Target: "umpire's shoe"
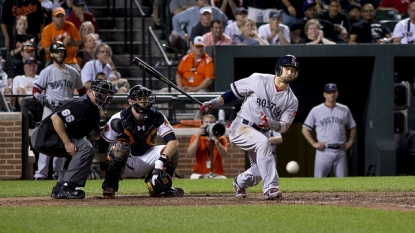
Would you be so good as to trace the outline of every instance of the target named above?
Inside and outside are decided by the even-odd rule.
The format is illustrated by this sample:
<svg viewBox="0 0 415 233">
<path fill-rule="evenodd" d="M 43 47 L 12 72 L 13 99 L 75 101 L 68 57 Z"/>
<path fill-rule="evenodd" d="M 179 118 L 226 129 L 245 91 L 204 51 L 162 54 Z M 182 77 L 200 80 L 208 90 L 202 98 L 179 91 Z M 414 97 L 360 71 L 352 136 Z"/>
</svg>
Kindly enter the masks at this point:
<svg viewBox="0 0 415 233">
<path fill-rule="evenodd" d="M 60 187 L 57 193 L 56 190 L 57 189 L 51 191 L 55 191 L 55 199 L 84 199 L 85 197 L 85 193 L 84 191 L 77 188 L 72 184 L 67 182 L 64 182 Z"/>
</svg>

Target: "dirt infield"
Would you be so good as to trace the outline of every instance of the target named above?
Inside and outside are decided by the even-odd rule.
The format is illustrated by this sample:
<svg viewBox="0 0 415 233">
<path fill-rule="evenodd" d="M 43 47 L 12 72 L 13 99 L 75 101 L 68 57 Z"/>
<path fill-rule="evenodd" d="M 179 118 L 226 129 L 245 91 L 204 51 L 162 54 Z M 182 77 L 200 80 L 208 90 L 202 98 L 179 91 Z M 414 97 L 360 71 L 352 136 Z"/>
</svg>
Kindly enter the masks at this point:
<svg viewBox="0 0 415 233">
<path fill-rule="evenodd" d="M 5 207 L 34 206 L 67 206 L 69 202 L 71 206 L 222 206 L 245 205 L 315 205 L 338 206 L 357 207 L 389 210 L 408 211 L 415 212 L 415 193 L 411 192 L 315 192 L 310 193 L 283 193 L 283 198 L 280 200 L 264 200 L 261 194 L 249 194 L 248 198 L 242 199 L 237 198 L 232 194 L 187 194 L 183 197 L 173 198 L 152 198 L 146 195 L 120 195 L 113 199 L 105 199 L 100 196 L 88 196 L 82 200 L 58 200 L 46 197 L 0 198 L 0 206 Z"/>
</svg>

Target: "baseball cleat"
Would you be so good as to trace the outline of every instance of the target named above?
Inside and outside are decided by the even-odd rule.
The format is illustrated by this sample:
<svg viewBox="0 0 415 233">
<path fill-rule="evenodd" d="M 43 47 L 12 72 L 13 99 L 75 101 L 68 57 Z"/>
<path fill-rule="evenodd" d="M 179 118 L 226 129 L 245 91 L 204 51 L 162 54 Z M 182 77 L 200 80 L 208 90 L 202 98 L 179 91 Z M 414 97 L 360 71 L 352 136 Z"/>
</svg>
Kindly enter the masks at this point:
<svg viewBox="0 0 415 233">
<path fill-rule="evenodd" d="M 248 194 L 246 193 L 246 189 L 239 186 L 236 180 L 236 178 L 235 178 L 232 184 L 235 189 L 236 195 L 236 197 L 241 198 L 246 198 Z"/>
<path fill-rule="evenodd" d="M 272 200 L 276 198 L 282 198 L 282 192 L 277 188 L 272 188 L 270 189 L 266 192 L 264 194 L 264 198 L 268 200 Z"/>
<path fill-rule="evenodd" d="M 109 199 L 114 199 L 115 197 L 115 195 L 116 191 L 114 189 L 110 188 L 105 188 L 107 189 L 103 189 L 103 194 L 104 198 Z"/>
<path fill-rule="evenodd" d="M 84 199 L 85 197 L 85 192 L 82 190 L 78 189 L 74 187 L 68 186 L 64 186 L 59 189 L 59 190 L 55 195 L 54 199 Z"/>
<path fill-rule="evenodd" d="M 184 195 L 184 190 L 181 188 L 174 188 L 172 187 L 169 191 L 160 193 L 156 193 L 152 191 L 149 190 L 149 193 L 150 197 L 180 197 Z"/>
</svg>

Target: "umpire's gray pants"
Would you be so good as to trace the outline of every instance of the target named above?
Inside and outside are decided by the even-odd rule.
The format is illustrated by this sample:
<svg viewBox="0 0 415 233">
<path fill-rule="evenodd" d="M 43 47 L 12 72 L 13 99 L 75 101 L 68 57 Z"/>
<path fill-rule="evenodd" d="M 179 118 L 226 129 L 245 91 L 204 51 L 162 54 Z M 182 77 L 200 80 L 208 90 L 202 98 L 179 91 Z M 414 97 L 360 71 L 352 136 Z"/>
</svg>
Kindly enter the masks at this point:
<svg viewBox="0 0 415 233">
<path fill-rule="evenodd" d="M 86 183 L 88 176 L 90 172 L 91 165 L 95 154 L 95 150 L 90 141 L 88 141 L 85 137 L 81 139 L 71 138 L 72 143 L 76 146 L 77 150 L 75 154 L 71 158 L 67 158 L 67 160 L 64 167 L 61 171 L 59 175 L 59 182 L 70 182 L 75 183 L 77 187 L 84 187 Z"/>
</svg>

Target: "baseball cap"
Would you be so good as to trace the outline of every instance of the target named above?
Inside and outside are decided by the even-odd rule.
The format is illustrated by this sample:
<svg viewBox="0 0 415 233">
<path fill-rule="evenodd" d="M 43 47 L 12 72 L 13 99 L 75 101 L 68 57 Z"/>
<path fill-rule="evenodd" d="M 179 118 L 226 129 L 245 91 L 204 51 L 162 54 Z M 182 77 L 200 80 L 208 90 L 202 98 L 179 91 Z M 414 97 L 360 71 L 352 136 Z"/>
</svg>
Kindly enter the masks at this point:
<svg viewBox="0 0 415 233">
<path fill-rule="evenodd" d="M 205 6 L 200 9 L 200 14 L 204 14 L 206 12 L 212 13 L 212 7 L 210 6 Z"/>
<path fill-rule="evenodd" d="M 324 92 L 334 91 L 336 92 L 338 91 L 337 86 L 335 83 L 329 83 L 327 84 L 326 84 L 324 88 Z"/>
<path fill-rule="evenodd" d="M 85 5 L 86 4 L 84 0 L 73 0 L 73 5 Z"/>
<path fill-rule="evenodd" d="M 302 8 L 303 12 L 304 12 L 310 7 L 316 5 L 316 2 L 313 0 L 308 0 L 304 2 Z"/>
<path fill-rule="evenodd" d="M 248 14 L 246 13 L 248 13 L 246 9 L 243 7 L 239 7 L 241 8 L 237 8 L 235 12 L 235 15 L 242 13 Z"/>
<path fill-rule="evenodd" d="M 66 15 L 66 14 L 65 10 L 61 7 L 58 7 L 54 9 L 52 13 L 53 16 L 55 16 L 59 14 L 61 14 Z"/>
<path fill-rule="evenodd" d="M 203 37 L 201 36 L 196 36 L 194 39 L 193 43 L 196 47 L 198 45 L 202 46 L 205 46 L 205 41 Z"/>
<path fill-rule="evenodd" d="M 281 18 L 281 13 L 277 11 L 272 11 L 271 13 L 270 11 L 269 18 Z"/>
<path fill-rule="evenodd" d="M 24 44 L 22 48 L 22 50 L 26 52 L 33 51 L 35 50 L 32 44 Z"/>
<path fill-rule="evenodd" d="M 31 57 L 29 57 L 29 59 L 28 57 L 24 63 L 24 65 L 26 65 L 30 63 L 31 62 L 35 62 L 37 65 L 37 60 L 35 58 Z"/>
</svg>

